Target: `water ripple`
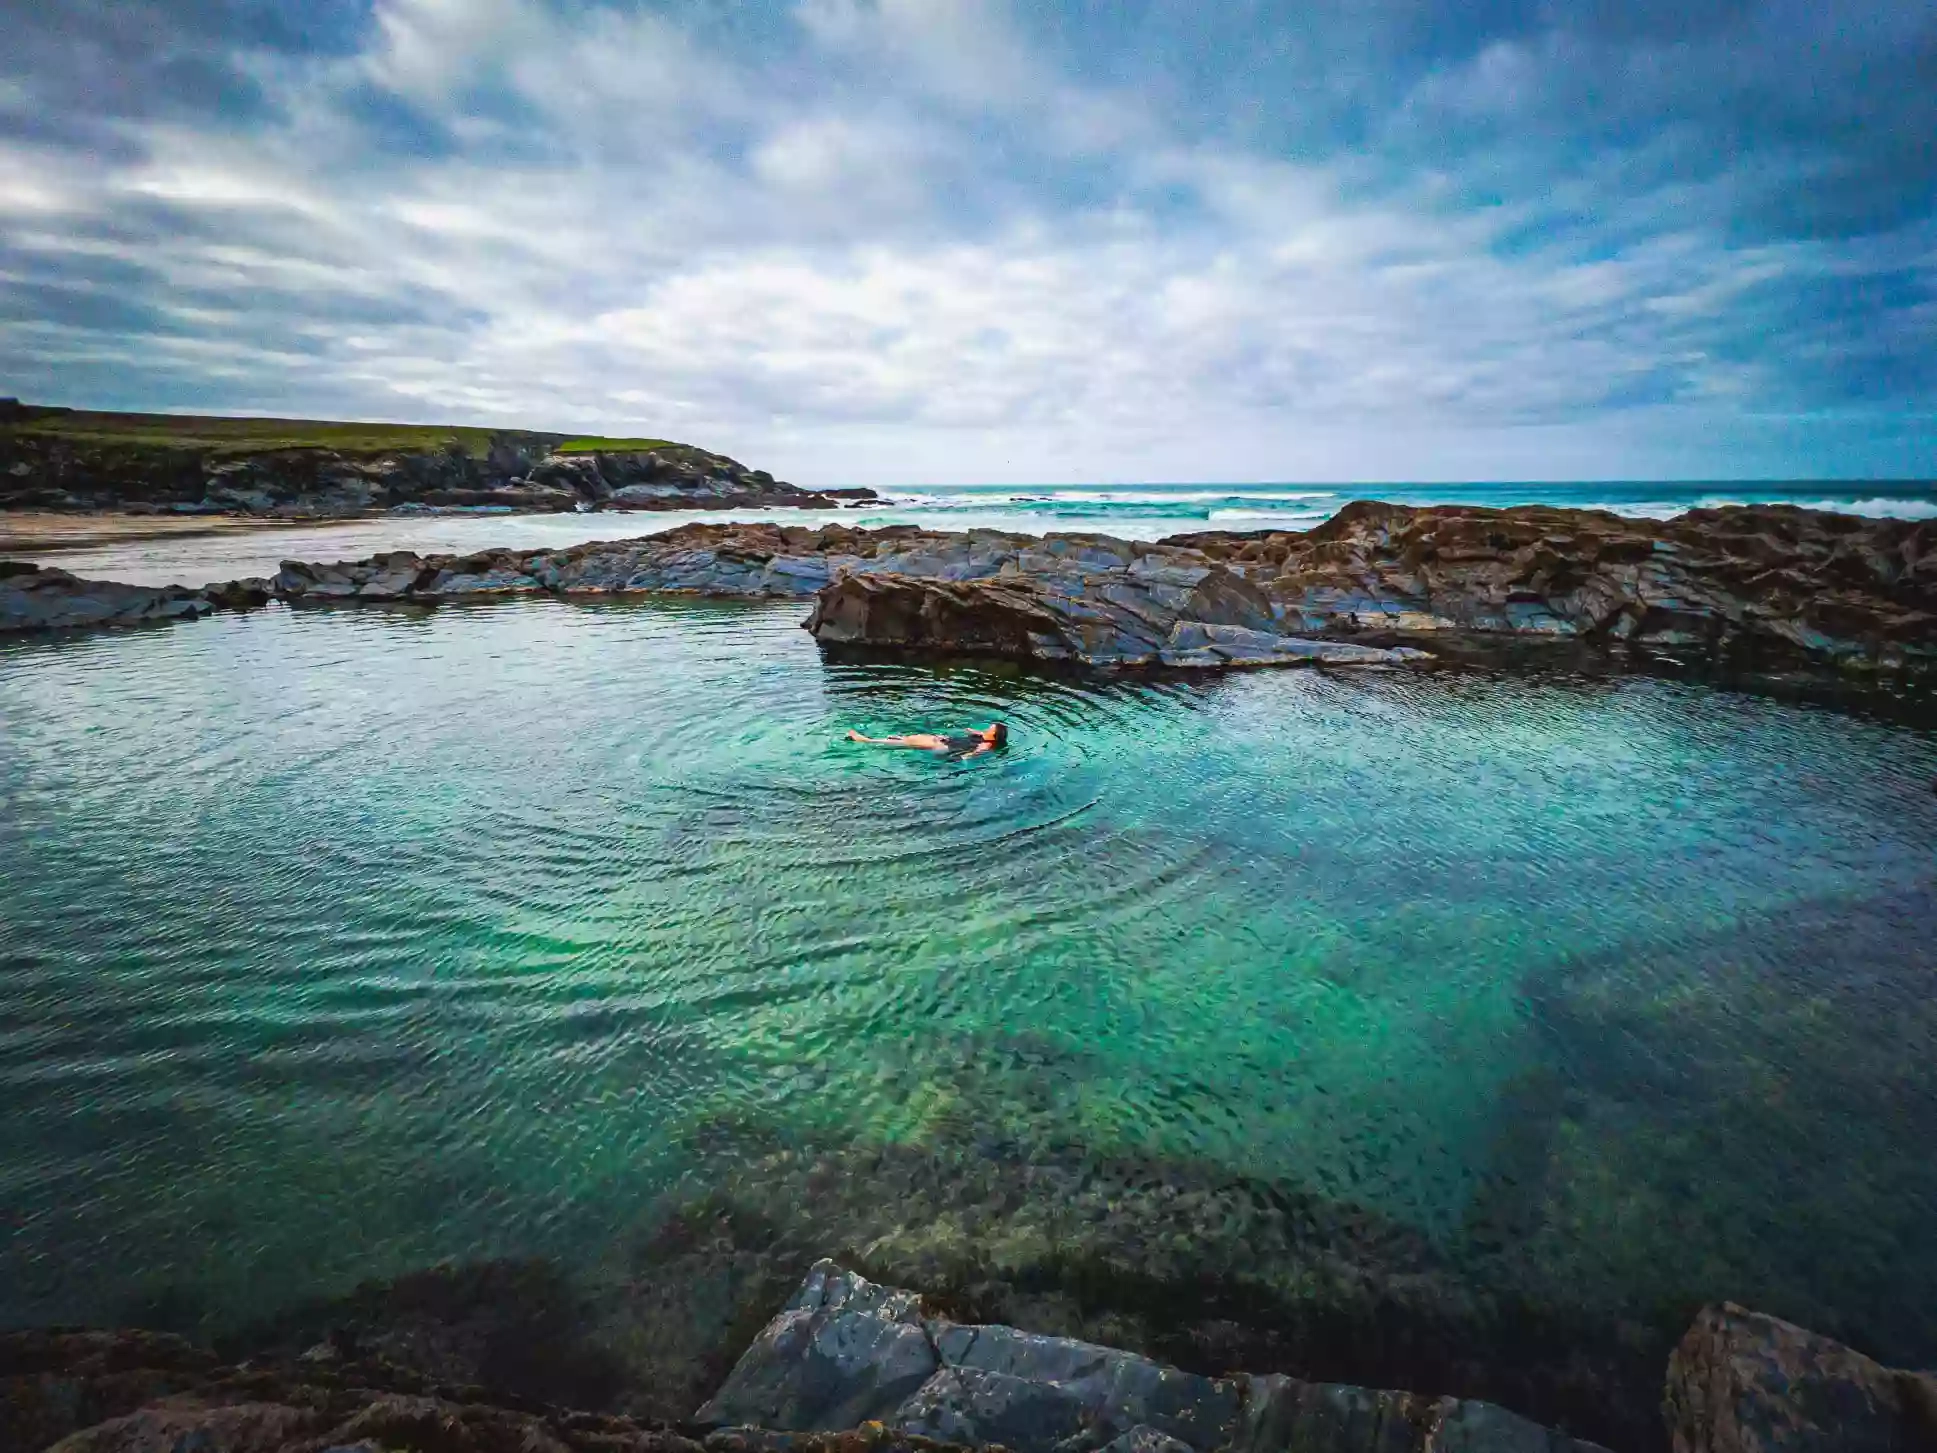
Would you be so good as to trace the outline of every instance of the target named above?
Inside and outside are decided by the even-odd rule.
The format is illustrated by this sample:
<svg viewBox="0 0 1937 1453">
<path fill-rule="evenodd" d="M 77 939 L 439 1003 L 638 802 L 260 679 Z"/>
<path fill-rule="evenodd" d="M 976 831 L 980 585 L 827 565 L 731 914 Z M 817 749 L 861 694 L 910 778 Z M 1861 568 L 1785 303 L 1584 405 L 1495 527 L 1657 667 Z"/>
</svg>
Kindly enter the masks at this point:
<svg viewBox="0 0 1937 1453">
<path fill-rule="evenodd" d="M 1086 1154 L 1212 1165 L 1372 1206 L 1455 1250 L 1510 1222 L 1524 1275 L 1587 1300 L 1767 1294 L 1913 1346 L 1935 1316 L 1937 1026 L 1927 989 L 1937 911 L 1937 747 L 1926 732 L 1659 683 L 1281 673 L 1220 681 L 1043 679 L 1002 669 L 823 661 L 792 606 L 516 601 L 436 611 L 269 611 L 162 631 L 0 648 L 0 1196 L 11 1209 L 0 1257 L 0 1320 L 109 1320 L 132 1296 L 180 1292 L 227 1317 L 444 1257 L 543 1252 L 574 1259 L 623 1235 L 664 1192 L 757 1145 L 1000 1146 L 1008 1157 Z M 1891 1216 L 1874 1252 L 1819 1266 L 1738 1210 L 1810 1188 L 1815 1225 L 1872 1221 L 1886 1180 Z M 1003 718 L 1011 749 L 970 763 L 854 746 L 841 733 L 946 729 Z"/>
</svg>

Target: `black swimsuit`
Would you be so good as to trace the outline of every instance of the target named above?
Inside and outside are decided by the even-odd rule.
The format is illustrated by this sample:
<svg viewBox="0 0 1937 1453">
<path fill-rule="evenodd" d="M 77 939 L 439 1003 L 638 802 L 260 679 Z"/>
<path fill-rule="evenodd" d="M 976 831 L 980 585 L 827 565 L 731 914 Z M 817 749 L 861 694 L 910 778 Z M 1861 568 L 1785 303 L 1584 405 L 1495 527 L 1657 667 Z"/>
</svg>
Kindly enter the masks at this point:
<svg viewBox="0 0 1937 1453">
<path fill-rule="evenodd" d="M 958 734 L 945 734 L 942 739 L 946 745 L 945 755 L 955 757 L 966 755 L 987 744 L 984 738 L 978 734 Z"/>
</svg>

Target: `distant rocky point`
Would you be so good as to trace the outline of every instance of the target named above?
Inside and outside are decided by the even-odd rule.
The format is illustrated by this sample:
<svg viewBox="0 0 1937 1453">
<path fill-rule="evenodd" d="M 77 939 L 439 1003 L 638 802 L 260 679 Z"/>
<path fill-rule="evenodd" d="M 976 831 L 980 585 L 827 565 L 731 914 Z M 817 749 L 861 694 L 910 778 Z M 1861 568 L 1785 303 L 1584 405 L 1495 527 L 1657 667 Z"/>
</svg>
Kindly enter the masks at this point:
<svg viewBox="0 0 1937 1453">
<path fill-rule="evenodd" d="M 623 439 L 474 428 L 91 412 L 32 405 L 0 398 L 0 509 L 236 514 L 280 518 L 347 518 L 389 510 L 540 512 L 749 508 L 836 508 L 877 497 L 868 489 L 811 492 L 694 446 L 656 439 Z"/>
</svg>

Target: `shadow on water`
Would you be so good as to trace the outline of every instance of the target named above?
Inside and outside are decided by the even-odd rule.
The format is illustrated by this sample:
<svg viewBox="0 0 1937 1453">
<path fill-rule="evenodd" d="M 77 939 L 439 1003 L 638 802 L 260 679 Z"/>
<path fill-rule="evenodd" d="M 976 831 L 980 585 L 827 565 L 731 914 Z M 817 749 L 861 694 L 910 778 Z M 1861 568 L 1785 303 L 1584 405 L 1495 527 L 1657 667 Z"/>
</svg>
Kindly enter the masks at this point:
<svg viewBox="0 0 1937 1453">
<path fill-rule="evenodd" d="M 1581 1306 L 1606 1318 L 1636 1318 L 1670 1341 L 1701 1302 L 1729 1298 L 1818 1329 L 1901 1366 L 1937 1362 L 1937 1247 L 1927 1233 L 1937 1216 L 1937 1161 L 1918 1148 L 1937 1145 L 1937 1006 L 1926 903 L 1919 892 L 1804 903 L 1650 950 L 1584 959 L 1526 987 L 1532 1025 L 1545 1050 L 1545 1064 L 1510 1087 L 1501 1104 L 1494 1173 L 1468 1220 L 1469 1255 L 1480 1273 L 1520 1286 L 1566 1287 Z"/>
</svg>

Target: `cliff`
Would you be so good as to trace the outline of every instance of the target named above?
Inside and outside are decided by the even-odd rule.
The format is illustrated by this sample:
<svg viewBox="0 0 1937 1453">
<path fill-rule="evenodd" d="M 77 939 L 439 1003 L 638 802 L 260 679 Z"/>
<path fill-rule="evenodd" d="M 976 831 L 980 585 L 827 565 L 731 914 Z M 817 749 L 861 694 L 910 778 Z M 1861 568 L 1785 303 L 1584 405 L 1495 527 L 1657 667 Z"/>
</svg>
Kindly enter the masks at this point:
<svg viewBox="0 0 1937 1453">
<path fill-rule="evenodd" d="M 666 440 L 585 437 L 514 430 L 88 412 L 30 406 L 0 399 L 0 508 L 244 514 L 283 517 L 344 517 L 397 508 L 545 511 L 759 507 L 833 508 L 865 491 L 827 495 L 799 488 L 719 454 Z"/>
</svg>

